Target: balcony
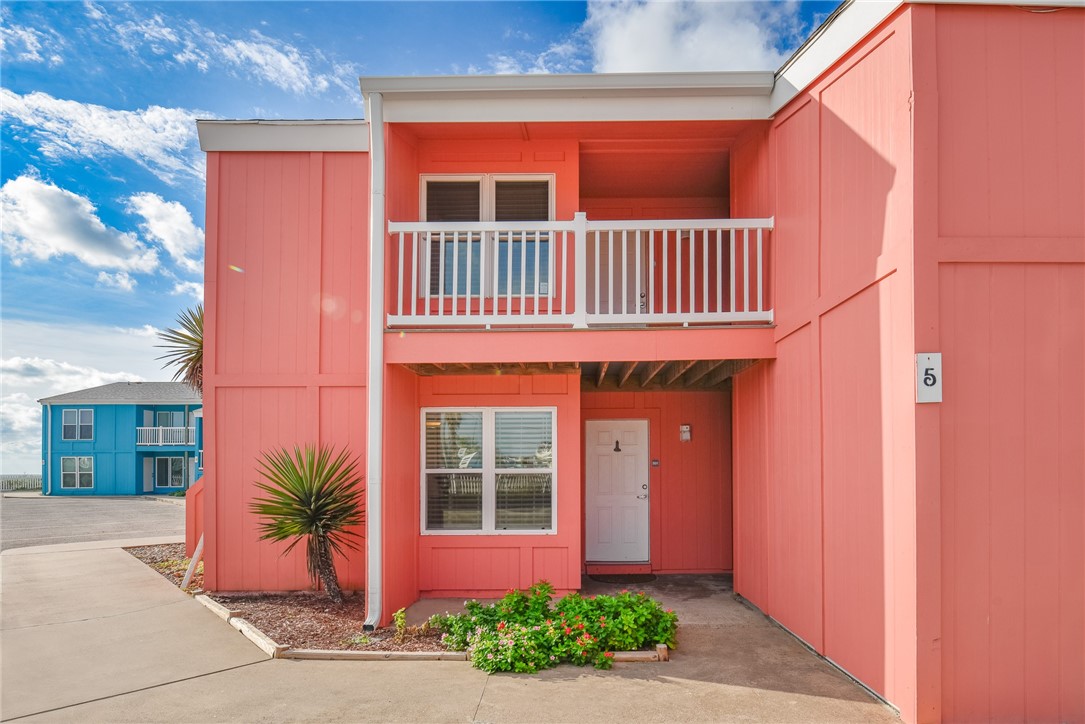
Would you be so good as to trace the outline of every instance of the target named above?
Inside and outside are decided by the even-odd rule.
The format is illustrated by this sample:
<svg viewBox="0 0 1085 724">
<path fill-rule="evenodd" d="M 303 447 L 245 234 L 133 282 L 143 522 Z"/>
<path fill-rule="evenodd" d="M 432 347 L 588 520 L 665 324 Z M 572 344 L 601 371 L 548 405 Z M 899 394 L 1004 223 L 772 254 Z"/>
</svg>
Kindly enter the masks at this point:
<svg viewBox="0 0 1085 724">
<path fill-rule="evenodd" d="M 631 221 L 591 221 L 578 212 L 571 221 L 537 222 L 391 222 L 388 264 L 393 265 L 387 320 L 388 328 L 608 328 L 707 325 L 770 325 L 774 320 L 767 279 L 773 219 L 730 219 Z"/>
<path fill-rule="evenodd" d="M 137 427 L 137 446 L 187 446 L 195 444 L 196 436 L 195 427 Z"/>
</svg>

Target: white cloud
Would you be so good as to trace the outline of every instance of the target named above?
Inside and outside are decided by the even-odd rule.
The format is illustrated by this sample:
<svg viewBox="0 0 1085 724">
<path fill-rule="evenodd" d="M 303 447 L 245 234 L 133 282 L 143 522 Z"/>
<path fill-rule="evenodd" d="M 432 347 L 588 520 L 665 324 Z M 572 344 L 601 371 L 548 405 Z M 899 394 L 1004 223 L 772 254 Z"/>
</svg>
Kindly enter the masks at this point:
<svg viewBox="0 0 1085 724">
<path fill-rule="evenodd" d="M 175 284 L 172 293 L 176 295 L 186 294 L 198 301 L 202 302 L 204 297 L 204 283 L 188 281 L 180 281 Z"/>
<path fill-rule="evenodd" d="M 61 64 L 64 60 L 56 49 L 64 44 L 56 32 L 49 29 L 45 32 L 34 28 L 10 24 L 5 20 L 0 26 L 0 51 L 9 60 L 37 63 L 46 62 L 52 67 Z"/>
<path fill-rule="evenodd" d="M 224 59 L 256 78 L 298 95 L 324 92 L 330 84 L 324 75 L 313 73 L 307 60 L 297 48 L 288 44 L 275 42 L 254 30 L 250 40 L 213 38 L 220 44 L 220 50 Z"/>
<path fill-rule="evenodd" d="M 594 60 L 594 71 L 602 72 L 776 70 L 802 38 L 798 3 L 793 1 L 781 3 L 757 2 L 693 2 L 686 0 L 671 2 L 649 2 L 645 0 L 595 0 L 589 2 L 587 19 L 582 29 L 590 38 Z"/>
<path fill-rule="evenodd" d="M 114 274 L 103 271 L 97 275 L 97 285 L 102 287 L 113 288 L 123 291 L 129 292 L 133 291 L 137 283 L 126 271 L 120 271 Z"/>
<path fill-rule="evenodd" d="M 0 88 L 0 116 L 12 124 L 28 129 L 35 140 L 41 153 L 50 158 L 82 157 L 99 161 L 104 157 L 121 156 L 136 162 L 167 183 L 175 185 L 203 179 L 205 163 L 197 144 L 196 113 L 185 109 L 153 106 L 133 111 L 111 109 L 103 106 L 55 98 L 41 91 L 22 95 Z"/>
<path fill-rule="evenodd" d="M 193 66 L 203 73 L 215 67 L 224 68 L 242 77 L 272 86 L 299 96 L 309 96 L 324 93 L 334 86 L 357 98 L 357 68 L 352 64 L 329 61 L 319 50 L 307 50 L 252 29 L 246 35 L 233 35 L 209 29 L 192 20 L 178 21 L 158 13 L 148 14 L 136 4 L 125 4 L 112 7 L 90 6 L 104 31 L 110 29 L 108 14 L 113 14 L 112 28 L 120 45 L 132 55 L 145 61 L 174 63 Z"/>
<path fill-rule="evenodd" d="M 134 328 L 114 327 L 113 330 L 124 334 L 138 337 L 155 338 L 161 333 L 161 330 L 148 323 L 140 327 Z"/>
<path fill-rule="evenodd" d="M 133 195 L 127 200 L 127 210 L 143 218 L 139 227 L 147 239 L 160 244 L 174 261 L 185 271 L 195 274 L 201 274 L 204 268 L 201 259 L 204 243 L 204 231 L 196 226 L 189 211 L 180 203 L 172 201 L 168 202 L 156 194 L 145 192 Z"/>
<path fill-rule="evenodd" d="M 98 217 L 96 208 L 87 198 L 28 175 L 24 175 L 7 181 L 0 190 L 0 207 L 3 211 L 3 226 L 0 244 L 17 266 L 28 258 L 43 260 L 70 254 L 90 267 L 131 271 L 150 272 L 158 266 L 157 253 L 138 239 L 136 235 L 107 226 Z"/>
<path fill-rule="evenodd" d="M 46 358 L 34 357 L 13 357 L 0 360 L 0 373 L 3 379 L 3 391 L 0 395 L 0 433 L 3 439 L 3 473 L 39 473 L 41 461 L 41 406 L 36 400 L 49 396 L 121 381 L 142 381 L 142 376 L 127 372 L 107 372 L 99 369 Z"/>
<path fill-rule="evenodd" d="M 123 329 L 84 322 L 60 324 L 5 318 L 3 323 L 2 358 L 0 365 L 0 424 L 2 428 L 3 453 L 0 457 L 4 473 L 40 472 L 40 407 L 35 400 L 54 395 L 118 381 L 168 380 L 172 373 L 162 369 L 162 361 L 155 359 L 164 351 L 155 347 L 159 342 L 151 326 Z"/>
<path fill-rule="evenodd" d="M 105 13 L 102 7 L 99 6 L 88 0 L 84 2 L 84 10 L 88 17 L 94 20 L 101 20 L 105 18 Z"/>
<path fill-rule="evenodd" d="M 589 68 L 589 58 L 584 45 L 579 37 L 574 37 L 551 44 L 546 50 L 537 54 L 522 52 L 490 55 L 490 72 L 500 74 L 526 74 L 571 73 L 583 72 Z"/>
</svg>

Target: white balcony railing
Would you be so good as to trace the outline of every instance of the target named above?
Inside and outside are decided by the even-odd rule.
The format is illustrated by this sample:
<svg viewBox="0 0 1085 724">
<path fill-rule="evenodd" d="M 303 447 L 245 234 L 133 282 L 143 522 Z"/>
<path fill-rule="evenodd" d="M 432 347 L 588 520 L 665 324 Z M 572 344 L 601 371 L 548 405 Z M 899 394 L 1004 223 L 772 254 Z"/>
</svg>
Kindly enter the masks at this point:
<svg viewBox="0 0 1085 724">
<path fill-rule="evenodd" d="M 709 324 L 772 324 L 773 312 L 766 283 L 772 218 L 656 221 L 590 221 L 580 212 L 569 222 L 390 222 L 391 261 L 394 266 L 387 318 L 388 327 L 518 326 L 585 327 Z"/>
<path fill-rule="evenodd" d="M 176 446 L 195 445 L 195 427 L 137 427 L 137 446 Z"/>
</svg>

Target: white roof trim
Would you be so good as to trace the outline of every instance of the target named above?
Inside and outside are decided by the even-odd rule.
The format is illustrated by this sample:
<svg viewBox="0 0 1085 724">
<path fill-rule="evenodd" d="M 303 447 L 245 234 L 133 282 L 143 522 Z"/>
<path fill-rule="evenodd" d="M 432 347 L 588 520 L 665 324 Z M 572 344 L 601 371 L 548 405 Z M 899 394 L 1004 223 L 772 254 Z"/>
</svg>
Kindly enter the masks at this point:
<svg viewBox="0 0 1085 724">
<path fill-rule="evenodd" d="M 775 86 L 770 98 L 770 113 L 775 114 L 785 105 L 858 44 L 860 40 L 868 34 L 902 5 L 902 0 L 851 0 L 843 5 L 831 16 L 828 23 L 818 28 L 777 73 Z"/>
<path fill-rule="evenodd" d="M 140 399 L 132 398 L 128 399 L 118 398 L 108 400 L 81 398 L 65 399 L 57 401 L 50 398 L 43 398 L 36 401 L 40 404 L 61 407 L 84 406 L 137 405 L 141 406 L 154 405 L 185 406 L 202 405 L 202 400 L 198 399 L 194 400 L 163 399 L 159 398 L 151 399 Z"/>
<path fill-rule="evenodd" d="M 415 77 L 381 76 L 360 77 L 360 83 L 363 93 L 384 93 L 386 104 L 390 96 L 407 93 L 417 97 L 430 97 L 452 93 L 471 93 L 505 98 L 514 97 L 512 93 L 521 92 L 526 97 L 584 96 L 585 92 L 591 95 L 653 97 L 691 95 L 766 95 L 771 91 L 773 80 L 772 71 L 738 71 L 726 72 L 575 74 L 554 74 L 471 76 L 419 76 Z"/>
<path fill-rule="evenodd" d="M 368 123 L 363 120 L 198 120 L 197 124 L 200 146 L 203 151 L 284 151 L 307 152 L 369 152 L 369 134 Z"/>
<path fill-rule="evenodd" d="M 666 73 L 500 76 L 390 77 L 364 77 L 359 80 L 363 94 L 381 93 L 384 104 L 385 122 L 532 122 L 754 119 L 768 119 L 768 101 L 773 85 L 773 73 L 759 71 L 722 73 Z"/>
</svg>

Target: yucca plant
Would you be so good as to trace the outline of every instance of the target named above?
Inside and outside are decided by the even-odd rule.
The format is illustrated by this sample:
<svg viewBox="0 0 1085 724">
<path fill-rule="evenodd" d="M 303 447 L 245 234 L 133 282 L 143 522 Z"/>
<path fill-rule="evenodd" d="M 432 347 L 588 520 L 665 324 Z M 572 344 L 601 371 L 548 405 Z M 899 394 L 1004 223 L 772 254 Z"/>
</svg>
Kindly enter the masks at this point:
<svg viewBox="0 0 1085 724">
<path fill-rule="evenodd" d="M 158 333 L 158 337 L 165 343 L 156 346 L 167 349 L 167 353 L 156 359 L 165 360 L 163 367 L 177 366 L 172 380 L 181 380 L 202 394 L 203 370 L 203 326 L 204 310 L 201 302 L 193 309 L 183 310 L 178 317 L 178 329 L 171 328 Z"/>
<path fill-rule="evenodd" d="M 342 594 L 334 567 L 333 554 L 345 555 L 347 549 L 359 549 L 356 539 L 361 537 L 350 528 L 364 522 L 363 486 L 357 463 L 345 449 L 333 456 L 332 447 L 307 445 L 304 449 L 295 446 L 292 452 L 282 448 L 263 453 L 258 462 L 266 482 L 256 482 L 257 487 L 268 496 L 254 499 L 249 508 L 262 519 L 259 524 L 262 540 L 291 541 L 282 554 L 287 555 L 303 538 L 306 542 L 308 574 L 314 585 L 319 581 L 333 602 L 342 603 Z"/>
</svg>

